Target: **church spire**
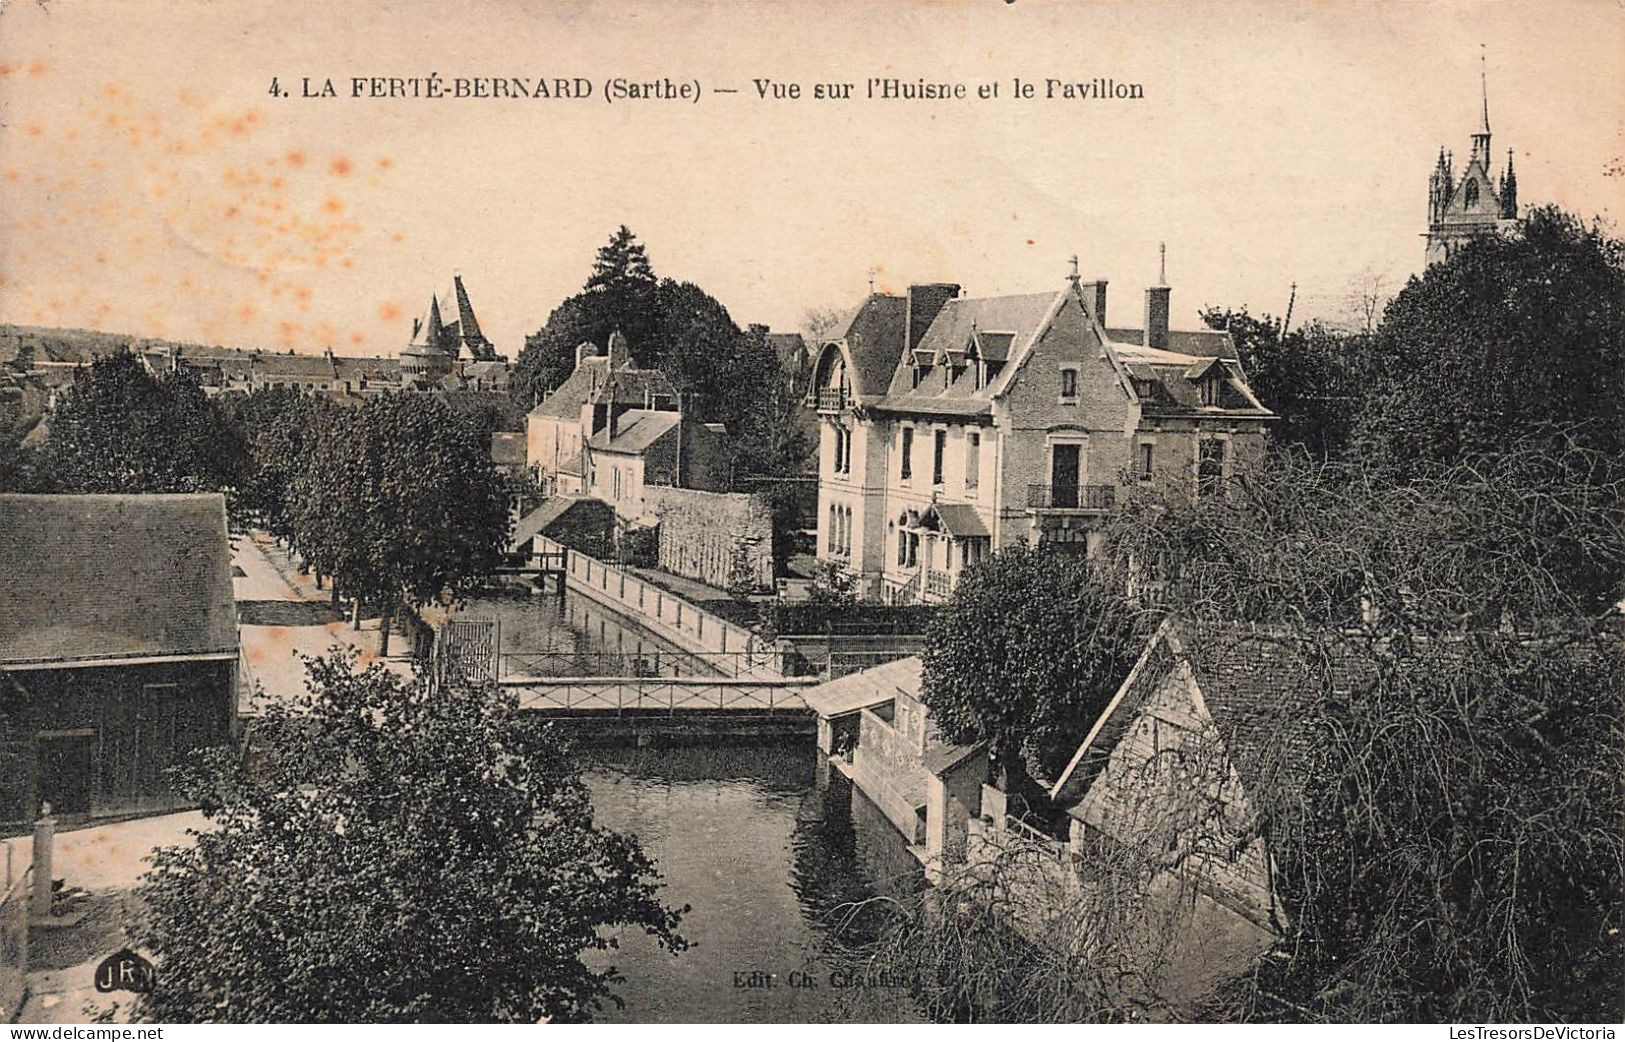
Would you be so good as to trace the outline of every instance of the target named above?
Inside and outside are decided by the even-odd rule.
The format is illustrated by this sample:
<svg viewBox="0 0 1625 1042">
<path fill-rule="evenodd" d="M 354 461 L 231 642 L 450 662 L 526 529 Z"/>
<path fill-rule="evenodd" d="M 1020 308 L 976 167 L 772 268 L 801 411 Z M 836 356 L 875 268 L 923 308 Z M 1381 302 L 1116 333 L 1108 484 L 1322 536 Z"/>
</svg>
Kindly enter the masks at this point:
<svg viewBox="0 0 1625 1042">
<path fill-rule="evenodd" d="M 436 348 L 442 347 L 441 341 L 444 335 L 444 327 L 437 296 L 432 295 L 428 320 L 424 336 L 424 346 Z"/>
<path fill-rule="evenodd" d="M 1490 149 L 1491 135 L 1488 111 L 1487 92 L 1487 59 L 1481 46 L 1481 84 L 1482 124 L 1480 130 L 1472 135 L 1472 158 L 1479 162 L 1487 178 L 1490 168 Z"/>
</svg>

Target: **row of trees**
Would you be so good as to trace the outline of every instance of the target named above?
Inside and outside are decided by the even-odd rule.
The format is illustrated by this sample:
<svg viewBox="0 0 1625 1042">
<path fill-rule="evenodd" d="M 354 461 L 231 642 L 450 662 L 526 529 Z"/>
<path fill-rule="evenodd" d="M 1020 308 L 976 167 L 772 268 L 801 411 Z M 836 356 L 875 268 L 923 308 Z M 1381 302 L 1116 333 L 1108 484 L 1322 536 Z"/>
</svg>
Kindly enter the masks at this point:
<svg viewBox="0 0 1625 1042">
<path fill-rule="evenodd" d="M 224 492 L 234 520 L 256 522 L 297 551 L 317 570 L 356 602 L 377 605 L 383 617 L 381 650 L 387 653 L 392 620 L 398 608 L 415 606 L 488 577 L 506 549 L 508 484 L 495 470 L 488 449 L 492 424 L 505 422 L 482 401 L 450 403 L 441 396 L 381 396 L 351 408 L 290 389 L 265 389 L 241 398 L 211 400 L 186 373 L 152 375 L 133 354 L 122 352 L 98 359 L 82 371 L 46 420 L 46 435 L 38 449 L 18 448 L 0 476 L 15 491 L 85 493 Z"/>
<path fill-rule="evenodd" d="M 1248 793 L 1275 860 L 1284 934 L 1274 957 L 1191 1015 L 1269 1019 L 1473 1021 L 1618 1019 L 1625 921 L 1625 665 L 1618 605 L 1625 589 L 1625 257 L 1617 240 L 1554 211 L 1535 212 L 1521 237 L 1484 240 L 1410 281 L 1370 335 L 1352 339 L 1312 328 L 1281 337 L 1275 324 L 1232 311 L 1217 316 L 1236 336 L 1257 389 L 1286 418 L 1274 449 L 1219 496 L 1190 501 L 1142 492 L 1109 520 L 1099 552 L 1087 562 L 1030 548 L 1002 551 L 966 574 L 931 629 L 924 657 L 924 701 L 950 741 L 986 741 L 1009 788 L 1037 805 L 1163 619 L 1173 616 L 1214 633 L 1257 625 L 1303 648 L 1301 674 L 1278 682 L 1314 695 L 1278 721 L 1271 756 L 1291 766 Z M 1121 969 L 1155 958 L 1109 909 L 1147 906 L 1172 877 L 1158 861 L 1102 849 L 1084 870 L 1097 884 L 1067 898 L 1094 906 L 1099 922 L 1039 953 L 1023 938 L 951 910 L 987 900 L 987 876 L 968 876 L 896 917 L 881 956 L 930 983 L 924 998 L 939 1017 L 1128 1016 Z M 1310 763 L 1288 735 L 1315 734 Z M 1072 981 L 1071 990 L 1029 986 L 1044 977 Z"/>
</svg>

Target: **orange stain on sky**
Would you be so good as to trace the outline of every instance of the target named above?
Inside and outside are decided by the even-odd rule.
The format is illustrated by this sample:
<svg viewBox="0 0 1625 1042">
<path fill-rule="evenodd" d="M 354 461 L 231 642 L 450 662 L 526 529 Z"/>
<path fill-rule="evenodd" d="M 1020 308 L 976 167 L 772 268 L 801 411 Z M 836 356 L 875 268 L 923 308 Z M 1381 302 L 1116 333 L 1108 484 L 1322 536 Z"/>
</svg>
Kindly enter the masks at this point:
<svg viewBox="0 0 1625 1042">
<path fill-rule="evenodd" d="M 380 307 L 378 313 L 381 320 L 387 322 L 392 322 L 398 320 L 402 317 L 402 312 L 401 308 L 397 303 L 391 302 L 387 302 Z"/>
<path fill-rule="evenodd" d="M 284 158 L 290 166 L 299 167 L 303 166 L 306 157 L 302 151 L 298 150 L 294 150 L 287 152 Z"/>
<path fill-rule="evenodd" d="M 341 156 L 337 156 L 331 162 L 329 168 L 332 173 L 338 176 L 344 177 L 349 175 L 353 170 L 353 164 L 347 157 Z"/>
</svg>

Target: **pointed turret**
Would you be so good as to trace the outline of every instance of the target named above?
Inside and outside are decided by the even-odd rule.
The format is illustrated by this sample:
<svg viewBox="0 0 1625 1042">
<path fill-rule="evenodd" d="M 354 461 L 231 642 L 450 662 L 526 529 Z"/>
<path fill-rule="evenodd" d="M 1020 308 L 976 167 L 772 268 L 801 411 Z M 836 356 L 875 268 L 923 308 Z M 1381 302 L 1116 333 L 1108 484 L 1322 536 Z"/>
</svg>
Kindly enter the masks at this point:
<svg viewBox="0 0 1625 1042">
<path fill-rule="evenodd" d="M 424 337 L 424 344 L 429 347 L 440 348 L 444 333 L 444 328 L 437 297 L 432 295 L 428 319 Z"/>
<path fill-rule="evenodd" d="M 1517 201 L 1517 184 L 1513 160 L 1513 150 L 1508 149 L 1508 157 L 1506 169 L 1501 181 L 1499 194 L 1502 207 L 1502 219 L 1514 219 L 1518 216 Z"/>
<path fill-rule="evenodd" d="M 477 360 L 492 360 L 496 358 L 494 346 L 483 334 L 476 319 L 465 287 L 459 272 L 454 277 L 454 289 L 459 318 L 458 323 L 460 339 L 469 349 L 471 356 Z"/>
</svg>

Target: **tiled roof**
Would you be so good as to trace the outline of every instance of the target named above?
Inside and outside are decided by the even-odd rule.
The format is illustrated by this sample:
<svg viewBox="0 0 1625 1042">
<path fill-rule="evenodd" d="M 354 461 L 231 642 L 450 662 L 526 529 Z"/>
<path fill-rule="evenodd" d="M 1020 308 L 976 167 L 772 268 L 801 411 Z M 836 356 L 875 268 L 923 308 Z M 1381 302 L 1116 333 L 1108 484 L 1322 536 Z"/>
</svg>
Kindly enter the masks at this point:
<svg viewBox="0 0 1625 1042">
<path fill-rule="evenodd" d="M 617 434 L 611 439 L 606 428 L 591 437 L 589 443 L 590 448 L 617 453 L 639 453 L 647 449 L 665 435 L 677 428 L 681 420 L 681 414 L 674 411 L 629 410 L 621 415 L 617 422 Z"/>
<path fill-rule="evenodd" d="M 1022 344 L 1042 325 L 1056 299 L 1055 291 L 982 298 L 957 298 L 947 302 L 922 337 L 916 350 L 935 359 L 948 352 L 964 352 L 973 334 L 1003 334 L 984 339 L 984 347 L 1004 343 L 1007 354 L 1011 343 Z M 894 393 L 909 386 L 910 378 L 907 365 L 900 366 L 893 377 L 892 388 Z"/>
<path fill-rule="evenodd" d="M 238 638 L 224 500 L 219 494 L 169 495 L 0 495 L 0 573 L 7 589 L 0 599 L 0 665 L 49 662 L 78 663 L 142 657 L 236 653 Z"/>
<path fill-rule="evenodd" d="M 315 355 L 262 353 L 253 359 L 253 368 L 256 374 L 271 376 L 301 376 L 313 378 L 333 378 L 334 366 L 325 356 Z"/>
</svg>

